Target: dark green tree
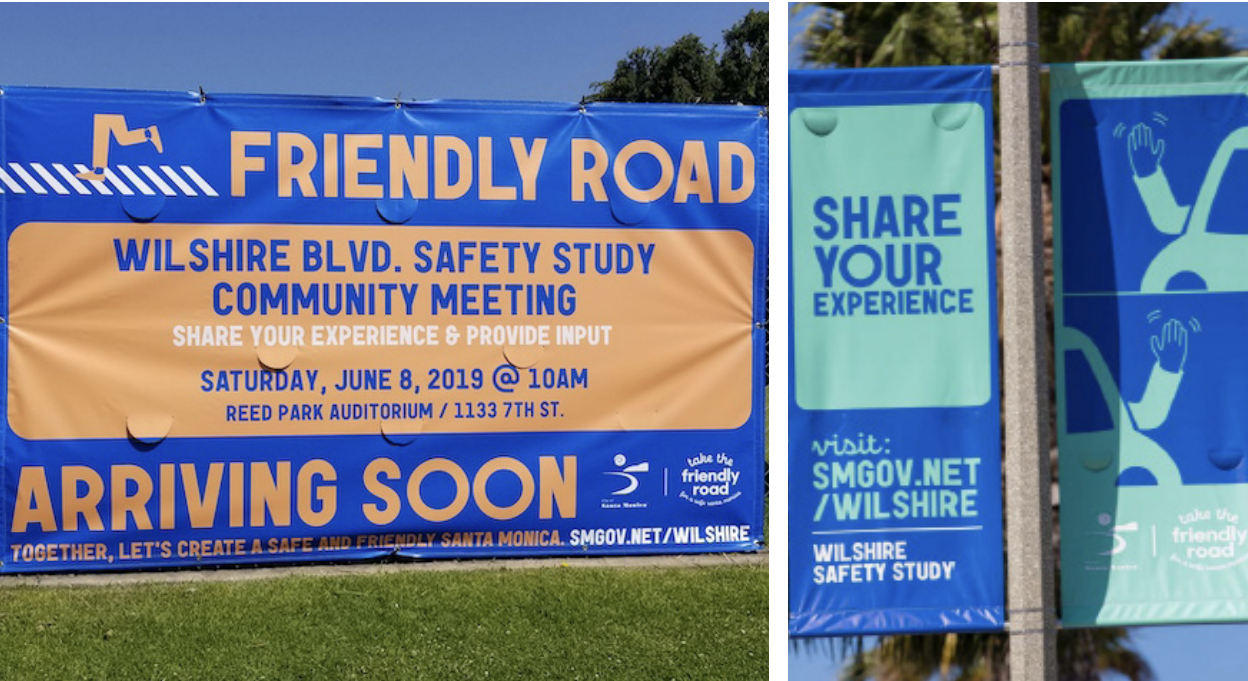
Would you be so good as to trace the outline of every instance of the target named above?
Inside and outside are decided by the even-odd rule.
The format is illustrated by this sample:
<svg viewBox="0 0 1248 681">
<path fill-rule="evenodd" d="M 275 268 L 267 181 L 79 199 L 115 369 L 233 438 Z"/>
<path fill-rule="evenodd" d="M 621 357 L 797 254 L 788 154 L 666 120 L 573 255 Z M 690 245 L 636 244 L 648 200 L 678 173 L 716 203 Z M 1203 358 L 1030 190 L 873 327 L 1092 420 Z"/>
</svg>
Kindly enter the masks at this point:
<svg viewBox="0 0 1248 681">
<path fill-rule="evenodd" d="M 812 10 L 808 24 L 799 38 L 804 63 L 812 66 L 868 67 L 940 65 L 987 63 L 996 41 L 997 31 L 995 3 L 801 3 L 794 6 L 797 13 L 805 9 Z"/>
<path fill-rule="evenodd" d="M 1208 21 L 1196 21 L 1183 15 L 1177 3 L 1071 3 L 1040 7 L 1041 59 L 1048 62 L 1093 61 L 1114 61 L 1146 58 L 1159 59 L 1183 59 L 1230 56 L 1240 52 L 1225 29 L 1211 28 Z"/>
<path fill-rule="evenodd" d="M 996 3 L 797 3 L 793 13 L 809 13 L 808 22 L 799 39 L 803 62 L 810 66 L 856 67 L 979 64 L 995 62 L 997 32 Z M 1176 3 L 1043 3 L 1039 6 L 1041 59 L 1046 62 L 1099 61 L 1216 57 L 1240 53 L 1227 31 L 1184 16 Z"/>
<path fill-rule="evenodd" d="M 806 66 L 864 67 L 986 64 L 995 62 L 998 36 L 996 3 L 798 3 L 792 14 L 809 17 L 797 43 Z M 1043 62 L 1059 62 L 1218 57 L 1242 53 L 1227 31 L 1183 16 L 1175 3 L 1040 3 L 1040 57 Z M 935 676 L 943 681 L 996 681 L 1007 677 L 1008 637 L 998 634 L 952 634 L 928 636 L 886 636 L 868 649 L 860 639 L 847 639 L 842 649 L 850 661 L 840 676 L 845 681 L 927 681 Z M 1098 681 L 1102 671 L 1113 670 L 1134 681 L 1151 680 L 1152 670 L 1132 645 L 1126 628 L 1070 629 L 1058 633 L 1059 678 L 1065 681 Z M 1049 295 L 1049 317 L 1052 321 L 1051 214 L 1047 189 L 1049 174 L 1045 171 L 1046 272 Z M 1048 107 L 1043 105 L 1041 115 L 1047 117 Z"/>
<path fill-rule="evenodd" d="M 724 51 L 719 63 L 720 87 L 718 100 L 764 106 L 768 103 L 769 85 L 768 33 L 769 29 L 768 13 L 752 11 L 724 33 Z"/>
<path fill-rule="evenodd" d="M 723 33 L 725 50 L 720 54 L 715 46 L 707 47 L 697 35 L 687 34 L 668 47 L 637 47 L 618 63 L 611 80 L 592 83 L 593 91 L 586 97 L 587 101 L 667 102 L 680 103 L 739 103 L 766 106 L 768 94 L 768 13 L 752 11 Z"/>
</svg>

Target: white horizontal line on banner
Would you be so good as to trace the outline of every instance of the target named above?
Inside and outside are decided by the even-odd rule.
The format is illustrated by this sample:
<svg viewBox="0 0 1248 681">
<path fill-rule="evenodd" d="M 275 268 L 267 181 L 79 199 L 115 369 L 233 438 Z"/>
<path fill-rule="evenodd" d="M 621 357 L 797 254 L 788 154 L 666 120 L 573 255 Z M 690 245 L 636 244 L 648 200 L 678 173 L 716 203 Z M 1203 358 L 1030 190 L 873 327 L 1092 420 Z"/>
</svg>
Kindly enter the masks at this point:
<svg viewBox="0 0 1248 681">
<path fill-rule="evenodd" d="M 903 532 L 930 532 L 953 531 L 974 531 L 983 529 L 983 525 L 954 527 L 939 527 L 883 528 L 814 531 L 813 530 L 812 535 L 832 535 L 866 533 Z"/>
</svg>

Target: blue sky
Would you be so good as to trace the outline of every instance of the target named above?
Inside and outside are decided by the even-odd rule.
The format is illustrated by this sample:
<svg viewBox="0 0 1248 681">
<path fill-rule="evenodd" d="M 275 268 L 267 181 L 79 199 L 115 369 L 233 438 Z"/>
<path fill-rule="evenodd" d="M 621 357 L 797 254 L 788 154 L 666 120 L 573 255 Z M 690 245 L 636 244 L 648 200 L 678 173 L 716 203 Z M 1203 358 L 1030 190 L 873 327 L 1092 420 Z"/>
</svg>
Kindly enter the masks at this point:
<svg viewBox="0 0 1248 681">
<path fill-rule="evenodd" d="M 466 98 L 577 101 L 591 90 L 590 83 L 610 78 L 616 62 L 636 46 L 667 45 L 686 33 L 696 33 L 708 44 L 721 42 L 723 32 L 751 8 L 766 9 L 767 3 L 548 3 L 374 3 L 104 4 L 0 3 L 0 84 L 162 90 L 236 92 L 393 97 L 401 92 L 404 99 Z"/>
</svg>

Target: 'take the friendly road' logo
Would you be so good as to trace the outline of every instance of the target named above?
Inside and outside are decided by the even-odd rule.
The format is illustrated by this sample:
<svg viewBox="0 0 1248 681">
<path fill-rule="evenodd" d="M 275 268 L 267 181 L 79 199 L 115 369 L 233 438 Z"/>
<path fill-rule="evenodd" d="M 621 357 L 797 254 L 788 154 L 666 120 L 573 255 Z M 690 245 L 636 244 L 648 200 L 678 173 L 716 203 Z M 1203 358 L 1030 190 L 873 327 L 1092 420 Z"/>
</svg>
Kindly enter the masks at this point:
<svg viewBox="0 0 1248 681">
<path fill-rule="evenodd" d="M 686 460 L 687 466 L 681 470 L 677 482 L 680 488 L 679 497 L 700 507 L 713 507 L 731 502 L 740 496 L 741 492 L 737 486 L 742 472 L 735 470 L 733 459 L 725 451 L 713 454 L 701 453 Z"/>
<path fill-rule="evenodd" d="M 1239 528 L 1239 512 L 1226 507 L 1210 508 L 1195 507 L 1178 515 L 1177 520 L 1165 537 L 1169 545 L 1169 561 L 1186 568 L 1200 571 L 1225 569 L 1248 561 L 1248 530 Z"/>
</svg>

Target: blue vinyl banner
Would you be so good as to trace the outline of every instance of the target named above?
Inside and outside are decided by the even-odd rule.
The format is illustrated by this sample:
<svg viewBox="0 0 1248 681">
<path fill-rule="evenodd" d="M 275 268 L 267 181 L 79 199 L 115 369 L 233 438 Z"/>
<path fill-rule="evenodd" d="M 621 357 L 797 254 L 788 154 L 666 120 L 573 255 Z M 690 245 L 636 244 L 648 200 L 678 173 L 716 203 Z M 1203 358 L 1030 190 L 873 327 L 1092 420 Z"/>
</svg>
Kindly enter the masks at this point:
<svg viewBox="0 0 1248 681">
<path fill-rule="evenodd" d="M 1062 619 L 1069 626 L 1241 621 L 1248 619 L 1248 428 L 1248 350 L 1248 191 L 1248 59 L 1218 59 L 1135 63 L 1054 65 L 1052 72 L 1058 429 L 1061 470 Z"/>
<path fill-rule="evenodd" d="M 993 630 L 1003 626 L 1003 571 L 996 312 L 991 74 L 987 67 L 916 69 L 852 69 L 790 73 L 790 468 L 790 634 L 808 635 Z"/>
<path fill-rule="evenodd" d="M 753 107 L 400 101 L 4 87 L 0 99 L 0 213 L 5 231 L 0 313 L 5 425 L 0 446 L 0 571 L 25 572 L 356 559 L 748 551 L 762 540 L 767 120 Z"/>
</svg>

